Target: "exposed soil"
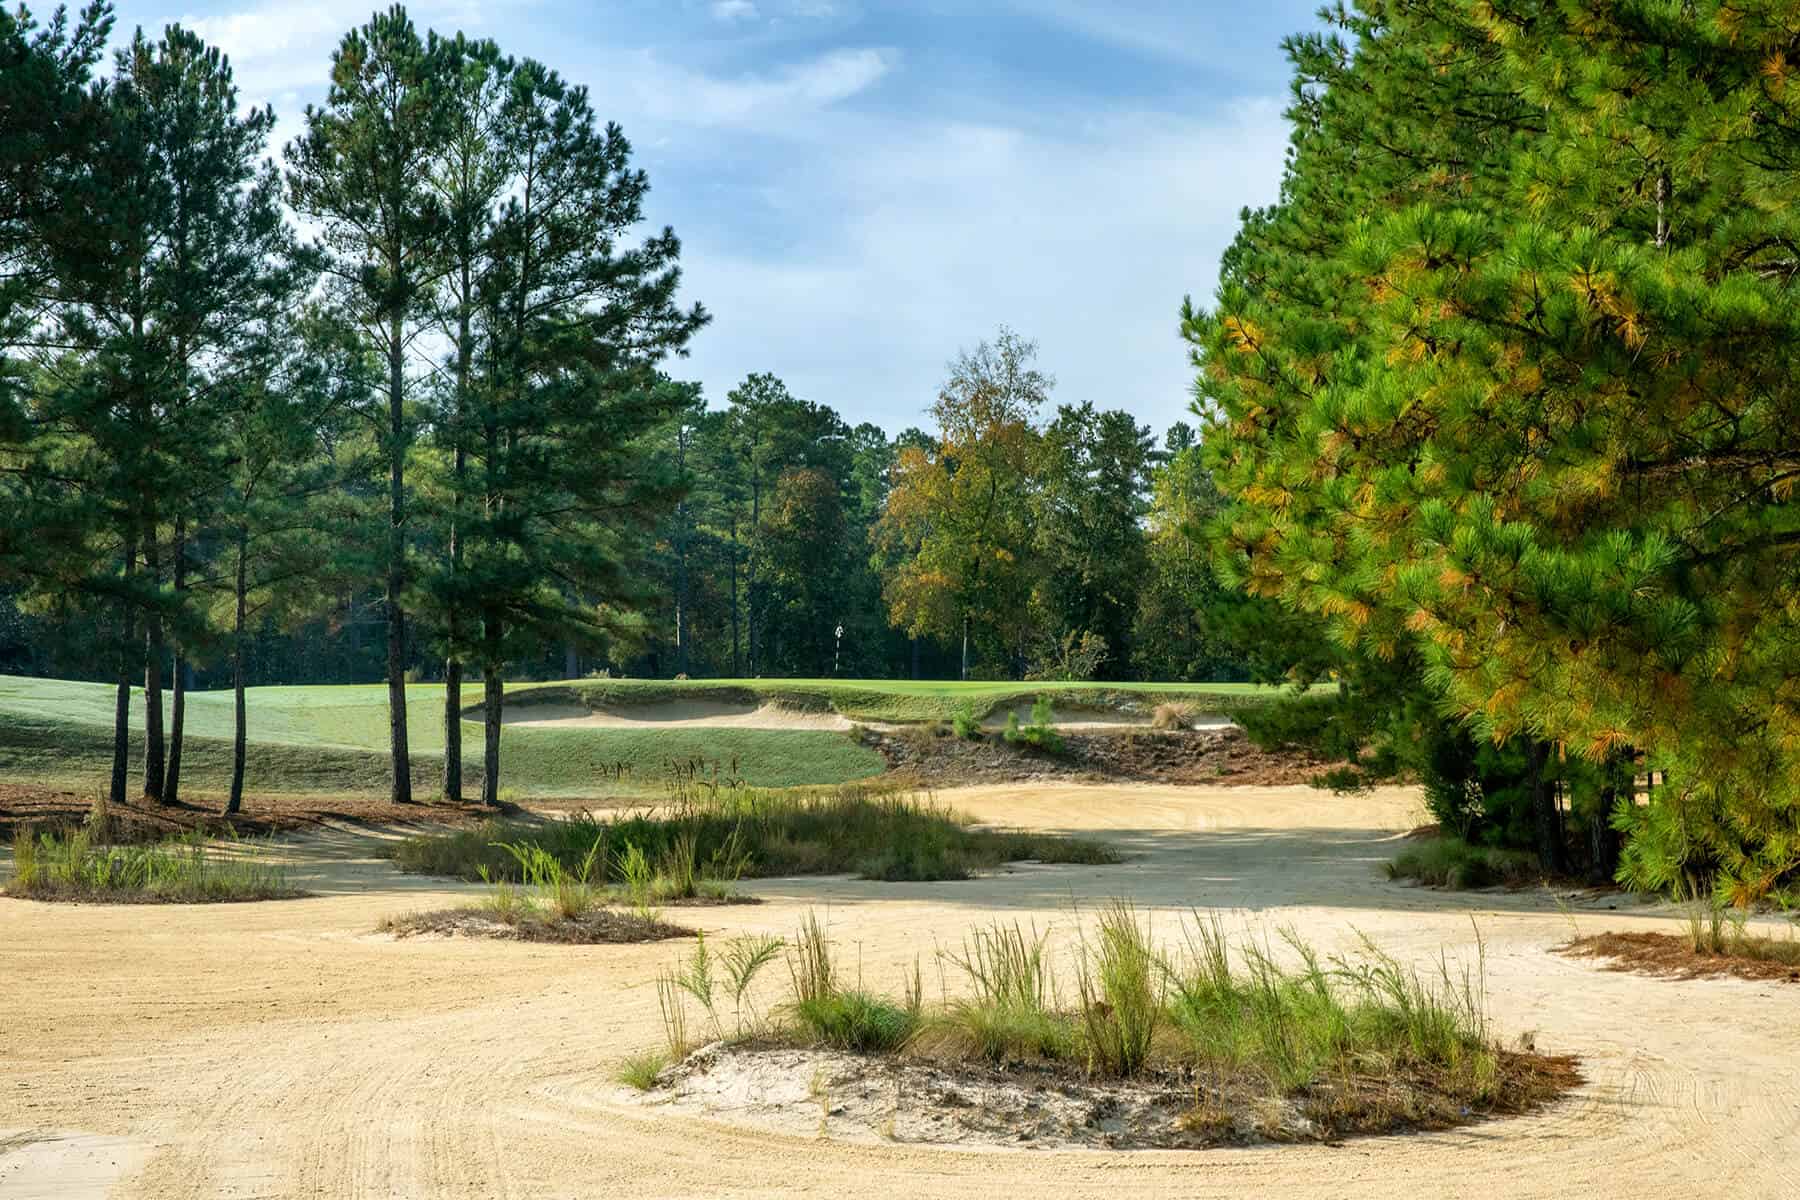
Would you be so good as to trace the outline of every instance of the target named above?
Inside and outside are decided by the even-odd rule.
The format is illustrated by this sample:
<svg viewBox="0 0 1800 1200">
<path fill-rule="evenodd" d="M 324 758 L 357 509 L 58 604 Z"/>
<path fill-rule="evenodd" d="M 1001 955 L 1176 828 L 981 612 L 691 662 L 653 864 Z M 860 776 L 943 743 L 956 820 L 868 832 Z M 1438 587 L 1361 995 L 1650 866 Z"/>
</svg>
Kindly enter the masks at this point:
<svg viewBox="0 0 1800 1200">
<path fill-rule="evenodd" d="M 396 806 L 382 796 L 277 794 L 246 796 L 244 811 L 228 816 L 222 813 L 223 798 L 200 792 L 193 799 L 170 806 L 147 800 L 108 805 L 118 840 L 150 841 L 197 830 L 219 835 L 259 836 L 313 829 L 326 825 L 392 826 L 402 824 L 460 827 L 474 826 L 497 815 L 515 815 L 521 810 L 509 805 L 496 809 L 474 804 L 451 805 L 431 801 Z M 20 824 L 49 828 L 78 826 L 87 820 L 93 809 L 95 796 L 28 783 L 0 782 L 0 840 L 9 841 Z"/>
<path fill-rule="evenodd" d="M 916 1058 L 864 1056 L 828 1050 L 719 1045 L 706 1047 L 665 1070 L 642 1100 L 697 1115 L 746 1122 L 775 1132 L 906 1143 L 1131 1150 L 1202 1148 L 1275 1142 L 1332 1142 L 1347 1136 L 1450 1128 L 1501 1115 L 1517 1115 L 1553 1102 L 1582 1082 L 1573 1059 L 1518 1052 L 1502 1054 L 1500 1100 L 1480 1111 L 1445 1093 L 1429 1073 L 1409 1072 L 1334 1080 L 1288 1097 L 1276 1097 L 1256 1077 L 1197 1077 L 1192 1072 L 1161 1071 L 1130 1080 L 1089 1079 L 1075 1069 L 1044 1064 L 941 1063 Z"/>
<path fill-rule="evenodd" d="M 925 786 L 1048 781 L 1135 781 L 1185 785 L 1244 786 L 1282 786 L 1309 782 L 1330 765 L 1298 752 L 1268 752 L 1257 748 L 1239 728 L 1227 727 L 1179 731 L 1059 728 L 1065 753 L 1051 754 L 1009 743 L 995 735 L 976 740 L 958 738 L 941 725 L 902 730 L 865 728 L 861 740 L 883 754 L 891 770 L 910 776 Z"/>
<path fill-rule="evenodd" d="M 597 908 L 579 918 L 551 917 L 530 913 L 512 921 L 503 920 L 490 912 L 469 906 L 419 912 L 388 918 L 381 923 L 379 931 L 403 938 L 424 935 L 476 937 L 506 940 L 579 945 L 624 944 L 693 937 L 696 931 L 631 911 L 611 908 Z"/>
<path fill-rule="evenodd" d="M 1555 949 L 1570 956 L 1604 959 L 1604 969 L 1679 979 L 1697 979 L 1730 977 L 1748 980 L 1800 983 L 1800 963 L 1781 962 L 1738 954 L 1705 954 L 1694 951 L 1684 936 L 1650 932 L 1608 932 L 1579 938 Z"/>
</svg>

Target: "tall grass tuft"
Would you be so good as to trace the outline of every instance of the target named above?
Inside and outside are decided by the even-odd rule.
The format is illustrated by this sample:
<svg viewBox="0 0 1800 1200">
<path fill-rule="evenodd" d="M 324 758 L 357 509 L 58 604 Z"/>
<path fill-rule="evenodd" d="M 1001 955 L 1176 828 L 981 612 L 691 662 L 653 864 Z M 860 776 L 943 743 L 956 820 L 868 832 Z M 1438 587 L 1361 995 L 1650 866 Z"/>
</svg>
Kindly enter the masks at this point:
<svg viewBox="0 0 1800 1200">
<path fill-rule="evenodd" d="M 1486 1023 L 1485 954 L 1477 931 L 1477 960 L 1462 968 L 1441 957 L 1434 971 L 1415 971 L 1365 939 L 1355 954 L 1327 959 L 1291 931 L 1234 949 L 1216 914 L 1186 924 L 1183 951 L 1170 958 L 1157 952 L 1149 923 L 1123 901 L 1102 908 L 1076 948 L 1077 1004 L 1061 1008 L 1044 934 L 999 922 L 974 931 L 955 949 L 939 951 L 941 962 L 961 974 L 961 993 L 928 1011 L 916 963 L 900 1002 L 845 984 L 822 922 L 809 912 L 787 954 L 790 990 L 786 1024 L 761 1031 L 778 1040 L 868 1054 L 900 1054 L 1004 1066 L 1016 1060 L 1083 1070 L 1090 1076 L 1125 1078 L 1156 1072 L 1183 1073 L 1195 1080 L 1195 1122 L 1214 1123 L 1222 1098 L 1243 1106 L 1275 1134 L 1285 1134 L 1280 1113 L 1296 1108 L 1318 1128 L 1372 1131 L 1406 1123 L 1453 1124 L 1475 1111 L 1520 1110 L 1559 1093 L 1576 1078 L 1566 1060 L 1525 1060 L 1499 1048 Z M 669 974 L 660 986 L 670 1047 L 686 1046 L 678 974 Z M 711 973 L 689 965 L 689 976 Z"/>
<path fill-rule="evenodd" d="M 1045 936 L 1033 928 L 1029 935 L 1015 922 L 1010 926 L 998 922 L 970 934 L 959 949 L 942 951 L 939 956 L 963 974 L 968 994 L 948 1003 L 945 1012 L 922 1029 L 923 1044 L 975 1055 L 996 1063 L 1016 1059 L 1066 1057 L 1072 1041 L 1069 1025 L 1057 1014 L 1053 982 L 1045 953 Z M 908 1007 L 916 1011 L 922 1005 L 916 975 L 907 997 Z"/>
<path fill-rule="evenodd" d="M 1115 899 L 1100 911 L 1092 944 L 1084 941 L 1078 975 L 1083 1045 L 1092 1069 L 1118 1076 L 1135 1076 L 1145 1065 L 1161 1015 L 1163 973 L 1147 927 L 1127 903 Z"/>
<path fill-rule="evenodd" d="M 815 914 L 809 913 L 799 932 L 788 962 L 793 997 L 790 1007 L 795 1020 L 814 1042 L 837 1049 L 867 1053 L 898 1050 L 914 1033 L 917 1015 L 906 1006 L 882 999 L 863 990 L 842 987 L 827 933 Z"/>
</svg>

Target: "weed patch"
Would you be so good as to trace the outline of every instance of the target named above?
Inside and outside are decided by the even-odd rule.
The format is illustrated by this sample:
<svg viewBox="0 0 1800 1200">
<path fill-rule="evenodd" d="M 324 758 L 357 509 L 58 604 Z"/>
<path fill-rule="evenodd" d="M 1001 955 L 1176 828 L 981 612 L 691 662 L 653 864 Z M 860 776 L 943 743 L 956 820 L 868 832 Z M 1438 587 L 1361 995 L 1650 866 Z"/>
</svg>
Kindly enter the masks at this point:
<svg viewBox="0 0 1800 1200">
<path fill-rule="evenodd" d="M 19 828 L 13 838 L 14 877 L 4 890 L 9 896 L 46 901 L 105 903 L 221 903 L 296 898 L 306 894 L 290 885 L 284 868 L 269 860 L 267 844 L 246 841 L 215 847 L 199 832 L 145 844 L 112 845 L 86 830 L 45 832 Z"/>
<path fill-rule="evenodd" d="M 867 878 L 895 881 L 954 880 L 1013 861 L 1103 864 L 1119 861 L 1116 853 L 1099 843 L 1050 835 L 980 829 L 953 811 L 926 798 L 854 786 L 807 792 L 781 792 L 736 786 L 691 790 L 675 797 L 665 810 L 612 817 L 590 816 L 540 824 L 498 821 L 476 829 L 410 838 L 396 845 L 394 859 L 403 870 L 479 880 L 525 882 L 527 861 L 560 863 L 566 871 L 581 871 L 592 854 L 592 885 L 620 886 L 639 905 L 675 898 L 739 878 L 852 872 Z"/>
<path fill-rule="evenodd" d="M 1424 884 L 1458 890 L 1504 885 L 1520 885 L 1535 881 L 1540 875 L 1534 858 L 1529 852 L 1474 845 L 1452 835 L 1419 839 L 1384 866 L 1389 879 L 1412 879 Z"/>
</svg>

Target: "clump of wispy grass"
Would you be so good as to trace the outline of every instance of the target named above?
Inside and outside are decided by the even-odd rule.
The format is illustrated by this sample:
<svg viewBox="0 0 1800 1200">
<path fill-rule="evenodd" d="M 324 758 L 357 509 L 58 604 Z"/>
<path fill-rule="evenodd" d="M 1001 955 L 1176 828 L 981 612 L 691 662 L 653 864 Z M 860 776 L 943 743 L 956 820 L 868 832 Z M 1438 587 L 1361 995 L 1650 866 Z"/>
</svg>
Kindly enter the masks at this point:
<svg viewBox="0 0 1800 1200">
<path fill-rule="evenodd" d="M 13 843 L 15 874 L 5 890 L 8 895 L 39 900 L 116 903 L 223 903 L 299 897 L 305 894 L 289 884 L 285 868 L 270 859 L 268 845 L 244 840 L 223 848 L 211 846 L 204 835 L 194 833 L 146 844 L 108 845 L 91 829 L 59 832 L 15 831 Z"/>
<path fill-rule="evenodd" d="M 932 799 L 855 785 L 796 794 L 724 785 L 678 792 L 666 810 L 606 818 L 595 816 L 534 824 L 499 820 L 477 829 L 409 838 L 396 846 L 395 861 L 404 870 L 474 879 L 523 881 L 526 862 L 518 852 L 528 847 L 561 863 L 566 870 L 578 870 L 597 843 L 612 849 L 600 857 L 593 883 L 621 887 L 634 905 L 701 895 L 740 878 L 853 872 L 868 878 L 893 881 L 962 879 L 976 871 L 1022 860 L 1100 864 L 1119 861 L 1117 853 L 1099 843 L 1051 835 L 984 829 Z"/>
<path fill-rule="evenodd" d="M 1539 876 L 1535 858 L 1527 852 L 1471 844 L 1452 835 L 1422 839 L 1408 846 L 1383 867 L 1389 879 L 1412 879 L 1424 884 L 1458 890 L 1527 883 Z"/>
<path fill-rule="evenodd" d="M 996 1063 L 1020 1059 L 1066 1057 L 1071 1049 L 1071 1031 L 1058 1012 L 1053 979 L 1045 949 L 1045 936 L 1034 928 L 1028 934 L 1020 925 L 997 923 L 974 931 L 958 948 L 940 951 L 941 959 L 961 973 L 967 992 L 947 1002 L 942 1011 L 921 1024 L 919 1049 L 937 1057 L 978 1057 Z M 909 1007 L 921 1007 L 917 984 L 909 992 Z"/>
<path fill-rule="evenodd" d="M 640 1091 L 650 1091 L 656 1086 L 659 1076 L 673 1061 L 667 1053 L 659 1050 L 631 1055 L 621 1061 L 615 1076 L 619 1082 Z"/>
<path fill-rule="evenodd" d="M 1147 928 L 1128 904 L 1115 899 L 1100 911 L 1092 944 L 1083 942 L 1078 974 L 1080 1000 L 1081 1043 L 1092 1071 L 1126 1078 L 1139 1073 L 1147 1062 L 1153 1036 L 1163 1015 L 1162 971 Z"/>
</svg>

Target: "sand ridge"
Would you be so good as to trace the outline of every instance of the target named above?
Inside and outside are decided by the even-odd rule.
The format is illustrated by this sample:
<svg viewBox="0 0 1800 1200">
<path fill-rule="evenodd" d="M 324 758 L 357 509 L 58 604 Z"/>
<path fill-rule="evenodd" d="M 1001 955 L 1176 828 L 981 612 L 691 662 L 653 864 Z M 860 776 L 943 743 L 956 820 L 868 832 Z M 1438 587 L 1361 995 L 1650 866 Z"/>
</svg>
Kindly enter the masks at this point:
<svg viewBox="0 0 1800 1200">
<path fill-rule="evenodd" d="M 847 731 L 853 726 L 849 719 L 832 711 L 805 711 L 774 704 L 748 705 L 702 700 L 684 700 L 606 709 L 591 709 L 575 704 L 522 704 L 507 707 L 502 723 L 537 728 L 730 728 L 774 730 L 785 729 Z"/>
<path fill-rule="evenodd" d="M 1576 930 L 1679 928 L 1671 909 L 1617 899 L 1564 901 L 1536 891 L 1452 895 L 1387 883 L 1376 868 L 1420 815 L 1417 793 L 1393 788 L 1343 799 L 1309 788 L 1008 785 L 940 793 L 940 798 L 992 823 L 1090 832 L 1115 842 L 1134 856 L 1118 867 L 1024 867 L 957 884 L 887 884 L 841 879 L 767 879 L 748 886 L 767 903 L 692 914 L 710 933 L 790 932 L 811 907 L 874 987 L 897 990 L 914 961 L 990 918 L 1035 923 L 1066 947 L 1083 915 L 1108 896 L 1128 895 L 1168 938 L 1188 909 L 1216 907 L 1251 935 L 1290 926 L 1328 950 L 1350 948 L 1361 933 L 1416 963 L 1473 958 L 1480 929 L 1493 1019 L 1508 1039 L 1528 1034 L 1543 1051 L 1579 1053 L 1589 1082 L 1573 1099 L 1539 1115 L 1424 1136 L 1196 1152 L 961 1150 L 780 1134 L 650 1109 L 620 1099 L 613 1066 L 661 1038 L 654 979 L 682 951 L 678 945 L 574 947 L 476 941 L 395 941 L 372 932 L 382 916 L 453 902 L 474 886 L 396 875 L 360 835 L 338 830 L 294 841 L 295 882 L 317 896 L 272 904 L 137 910 L 0 901 L 0 1130 L 76 1131 L 149 1150 L 85 1193 L 132 1198 L 291 1196 L 516 1197 L 1039 1196 L 1537 1196 L 1790 1196 L 1800 1192 L 1800 1068 L 1793 989 L 1732 980 L 1671 982 L 1610 973 L 1548 952 Z M 0 1148 L 0 1195 L 25 1194 L 8 1157 Z"/>
</svg>

